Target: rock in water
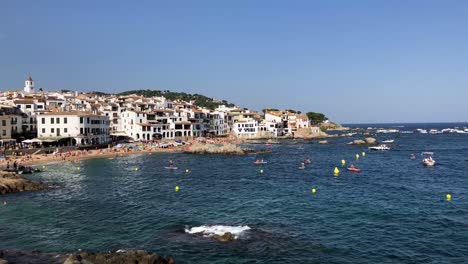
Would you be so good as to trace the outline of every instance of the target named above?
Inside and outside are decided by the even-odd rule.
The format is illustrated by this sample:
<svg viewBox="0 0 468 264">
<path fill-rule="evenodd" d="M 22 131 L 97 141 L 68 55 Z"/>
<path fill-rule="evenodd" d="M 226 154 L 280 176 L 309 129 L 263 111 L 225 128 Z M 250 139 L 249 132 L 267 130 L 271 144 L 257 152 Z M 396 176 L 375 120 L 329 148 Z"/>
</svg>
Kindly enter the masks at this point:
<svg viewBox="0 0 468 264">
<path fill-rule="evenodd" d="M 222 235 L 215 235 L 212 237 L 220 242 L 229 242 L 235 240 L 235 236 L 231 233 L 229 232 L 227 232 Z"/>
<path fill-rule="evenodd" d="M 4 194 L 12 192 L 33 191 L 43 190 L 48 188 L 47 184 L 37 181 L 29 180 L 22 177 L 21 176 L 11 172 L 0 172 L 0 194 Z"/>
<path fill-rule="evenodd" d="M 164 258 L 157 254 L 148 252 L 143 250 L 133 250 L 129 251 L 116 253 L 94 253 L 80 252 L 69 256 L 63 264 L 108 264 L 112 263 L 119 264 L 135 263 L 144 264 L 175 264 L 175 260 L 171 257 Z"/>
<path fill-rule="evenodd" d="M 377 140 L 376 139 L 371 137 L 369 137 L 365 138 L 366 145 L 367 144 L 372 145 L 377 144 Z"/>
</svg>

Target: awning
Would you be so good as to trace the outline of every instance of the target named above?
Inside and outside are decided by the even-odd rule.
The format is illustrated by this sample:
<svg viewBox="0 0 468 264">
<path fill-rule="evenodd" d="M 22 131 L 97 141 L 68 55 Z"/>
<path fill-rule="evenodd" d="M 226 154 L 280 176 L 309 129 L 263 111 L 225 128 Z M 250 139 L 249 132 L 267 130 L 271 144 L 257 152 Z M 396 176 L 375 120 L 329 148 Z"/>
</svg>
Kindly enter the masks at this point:
<svg viewBox="0 0 468 264">
<path fill-rule="evenodd" d="M 113 133 L 109 134 L 112 136 L 129 136 L 124 132 L 115 132 Z"/>
<path fill-rule="evenodd" d="M 47 143 L 51 142 L 55 142 L 60 140 L 63 139 L 68 138 L 72 138 L 70 137 L 53 137 L 49 138 L 41 138 L 37 140 L 40 140 L 42 142 L 47 142 Z"/>
</svg>

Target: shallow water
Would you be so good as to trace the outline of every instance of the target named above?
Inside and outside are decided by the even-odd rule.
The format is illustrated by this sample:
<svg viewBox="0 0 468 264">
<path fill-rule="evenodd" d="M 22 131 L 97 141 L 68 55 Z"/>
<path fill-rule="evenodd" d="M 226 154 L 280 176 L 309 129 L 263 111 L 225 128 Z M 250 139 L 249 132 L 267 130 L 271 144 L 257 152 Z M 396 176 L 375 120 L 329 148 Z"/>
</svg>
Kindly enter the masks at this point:
<svg viewBox="0 0 468 264">
<path fill-rule="evenodd" d="M 261 156 L 250 155 L 239 157 L 209 156 L 196 156 L 181 154 L 134 155 L 112 159 L 86 160 L 78 164 L 64 163 L 46 166 L 46 171 L 32 177 L 58 183 L 63 187 L 51 191 L 12 194 L 2 197 L 9 205 L 0 207 L 0 248 L 35 249 L 51 252 L 68 252 L 80 249 L 95 250 L 144 249 L 175 257 L 178 263 L 465 263 L 468 256 L 468 161 L 468 135 L 446 134 L 401 134 L 397 135 L 378 135 L 379 139 L 396 138 L 394 148 L 388 152 L 369 152 L 366 148 L 344 145 L 352 139 L 332 139 L 333 145 L 308 144 L 313 141 L 290 140 L 281 145 L 273 145 L 271 154 L 261 155 L 270 163 L 263 165 L 252 165 L 253 161 Z M 216 242 L 211 239 L 186 233 L 185 229 L 203 225 L 247 226 L 251 229 L 241 232 L 237 240 L 227 244 Z M 435 168 L 424 168 L 419 159 L 410 161 L 409 154 L 433 150 L 438 164 Z M 360 173 L 351 173 L 340 167 L 341 158 L 364 170 Z M 170 159 L 175 160 L 179 170 L 172 171 L 164 169 Z M 305 170 L 296 169 L 307 156 L 313 161 Z M 366 150 L 366 156 L 355 161 L 355 154 Z M 332 176 L 335 165 L 342 171 L 337 177 Z M 452 201 L 445 201 L 445 193 L 452 193 Z M 316 188 L 316 194 L 311 193 L 311 188 Z M 175 186 L 181 189 L 175 193 Z"/>
</svg>

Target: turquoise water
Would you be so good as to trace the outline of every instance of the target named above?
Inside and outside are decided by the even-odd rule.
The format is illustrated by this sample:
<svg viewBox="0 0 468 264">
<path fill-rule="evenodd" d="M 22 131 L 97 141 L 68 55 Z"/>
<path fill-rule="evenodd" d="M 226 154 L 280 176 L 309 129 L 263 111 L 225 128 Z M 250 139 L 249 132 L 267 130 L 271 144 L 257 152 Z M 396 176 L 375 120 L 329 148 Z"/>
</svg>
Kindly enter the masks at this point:
<svg viewBox="0 0 468 264">
<path fill-rule="evenodd" d="M 286 141 L 281 145 L 271 146 L 272 154 L 262 155 L 269 163 L 265 165 L 252 165 L 253 161 L 261 156 L 251 155 L 239 157 L 221 156 L 195 156 L 183 154 L 146 154 L 110 159 L 85 160 L 77 164 L 65 163 L 48 165 L 45 172 L 32 177 L 61 184 L 61 188 L 43 192 L 11 194 L 0 198 L 8 202 L 8 206 L 0 206 L 0 247 L 27 250 L 37 249 L 49 252 L 68 252 L 80 249 L 93 250 L 144 249 L 175 257 L 178 263 L 466 263 L 468 256 L 468 160 L 468 135 L 446 134 L 435 135 L 401 134 L 396 137 L 394 148 L 388 152 L 371 152 L 364 148 L 344 145 L 352 139 L 332 139 L 333 145 L 309 144 L 315 141 Z M 225 244 L 186 233 L 184 228 L 202 225 L 249 226 L 250 230 L 243 232 L 235 242 Z M 409 154 L 434 150 L 438 165 L 433 168 L 424 168 L 419 160 L 409 160 Z M 346 172 L 340 165 L 343 158 L 364 170 L 360 174 Z M 179 170 L 171 171 L 164 169 L 170 159 L 175 160 Z M 305 170 L 296 169 L 307 156 L 313 161 Z M 366 156 L 355 161 L 355 154 L 366 150 Z M 338 177 L 332 176 L 335 165 L 342 169 Z M 452 201 L 445 201 L 446 192 L 452 194 Z M 382 138 L 395 138 L 395 135 L 378 135 Z M 180 187 L 179 193 L 174 191 L 175 185 Z M 311 188 L 316 188 L 316 194 L 311 193 Z"/>
</svg>

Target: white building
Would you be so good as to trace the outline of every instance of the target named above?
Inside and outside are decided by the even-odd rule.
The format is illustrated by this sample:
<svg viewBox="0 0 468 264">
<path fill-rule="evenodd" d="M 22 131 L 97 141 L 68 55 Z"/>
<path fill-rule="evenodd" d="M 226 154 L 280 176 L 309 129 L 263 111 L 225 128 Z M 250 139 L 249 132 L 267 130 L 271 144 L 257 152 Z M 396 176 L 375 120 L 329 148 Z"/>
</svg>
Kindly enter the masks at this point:
<svg viewBox="0 0 468 264">
<path fill-rule="evenodd" d="M 237 137 L 242 138 L 252 138 L 257 136 L 258 130 L 258 122 L 255 120 L 250 118 L 246 118 L 244 119 L 240 119 L 234 122 L 233 126 L 233 130 Z"/>
<path fill-rule="evenodd" d="M 109 117 L 94 114 L 90 112 L 70 111 L 72 112 L 55 112 L 45 113 L 37 116 L 38 138 L 46 142 L 51 142 L 63 140 L 64 144 L 79 145 L 85 145 L 104 144 L 110 142 L 109 133 Z"/>
<path fill-rule="evenodd" d="M 34 82 L 31 76 L 30 76 L 25 80 L 25 84 L 24 91 L 26 93 L 34 93 Z"/>
</svg>

